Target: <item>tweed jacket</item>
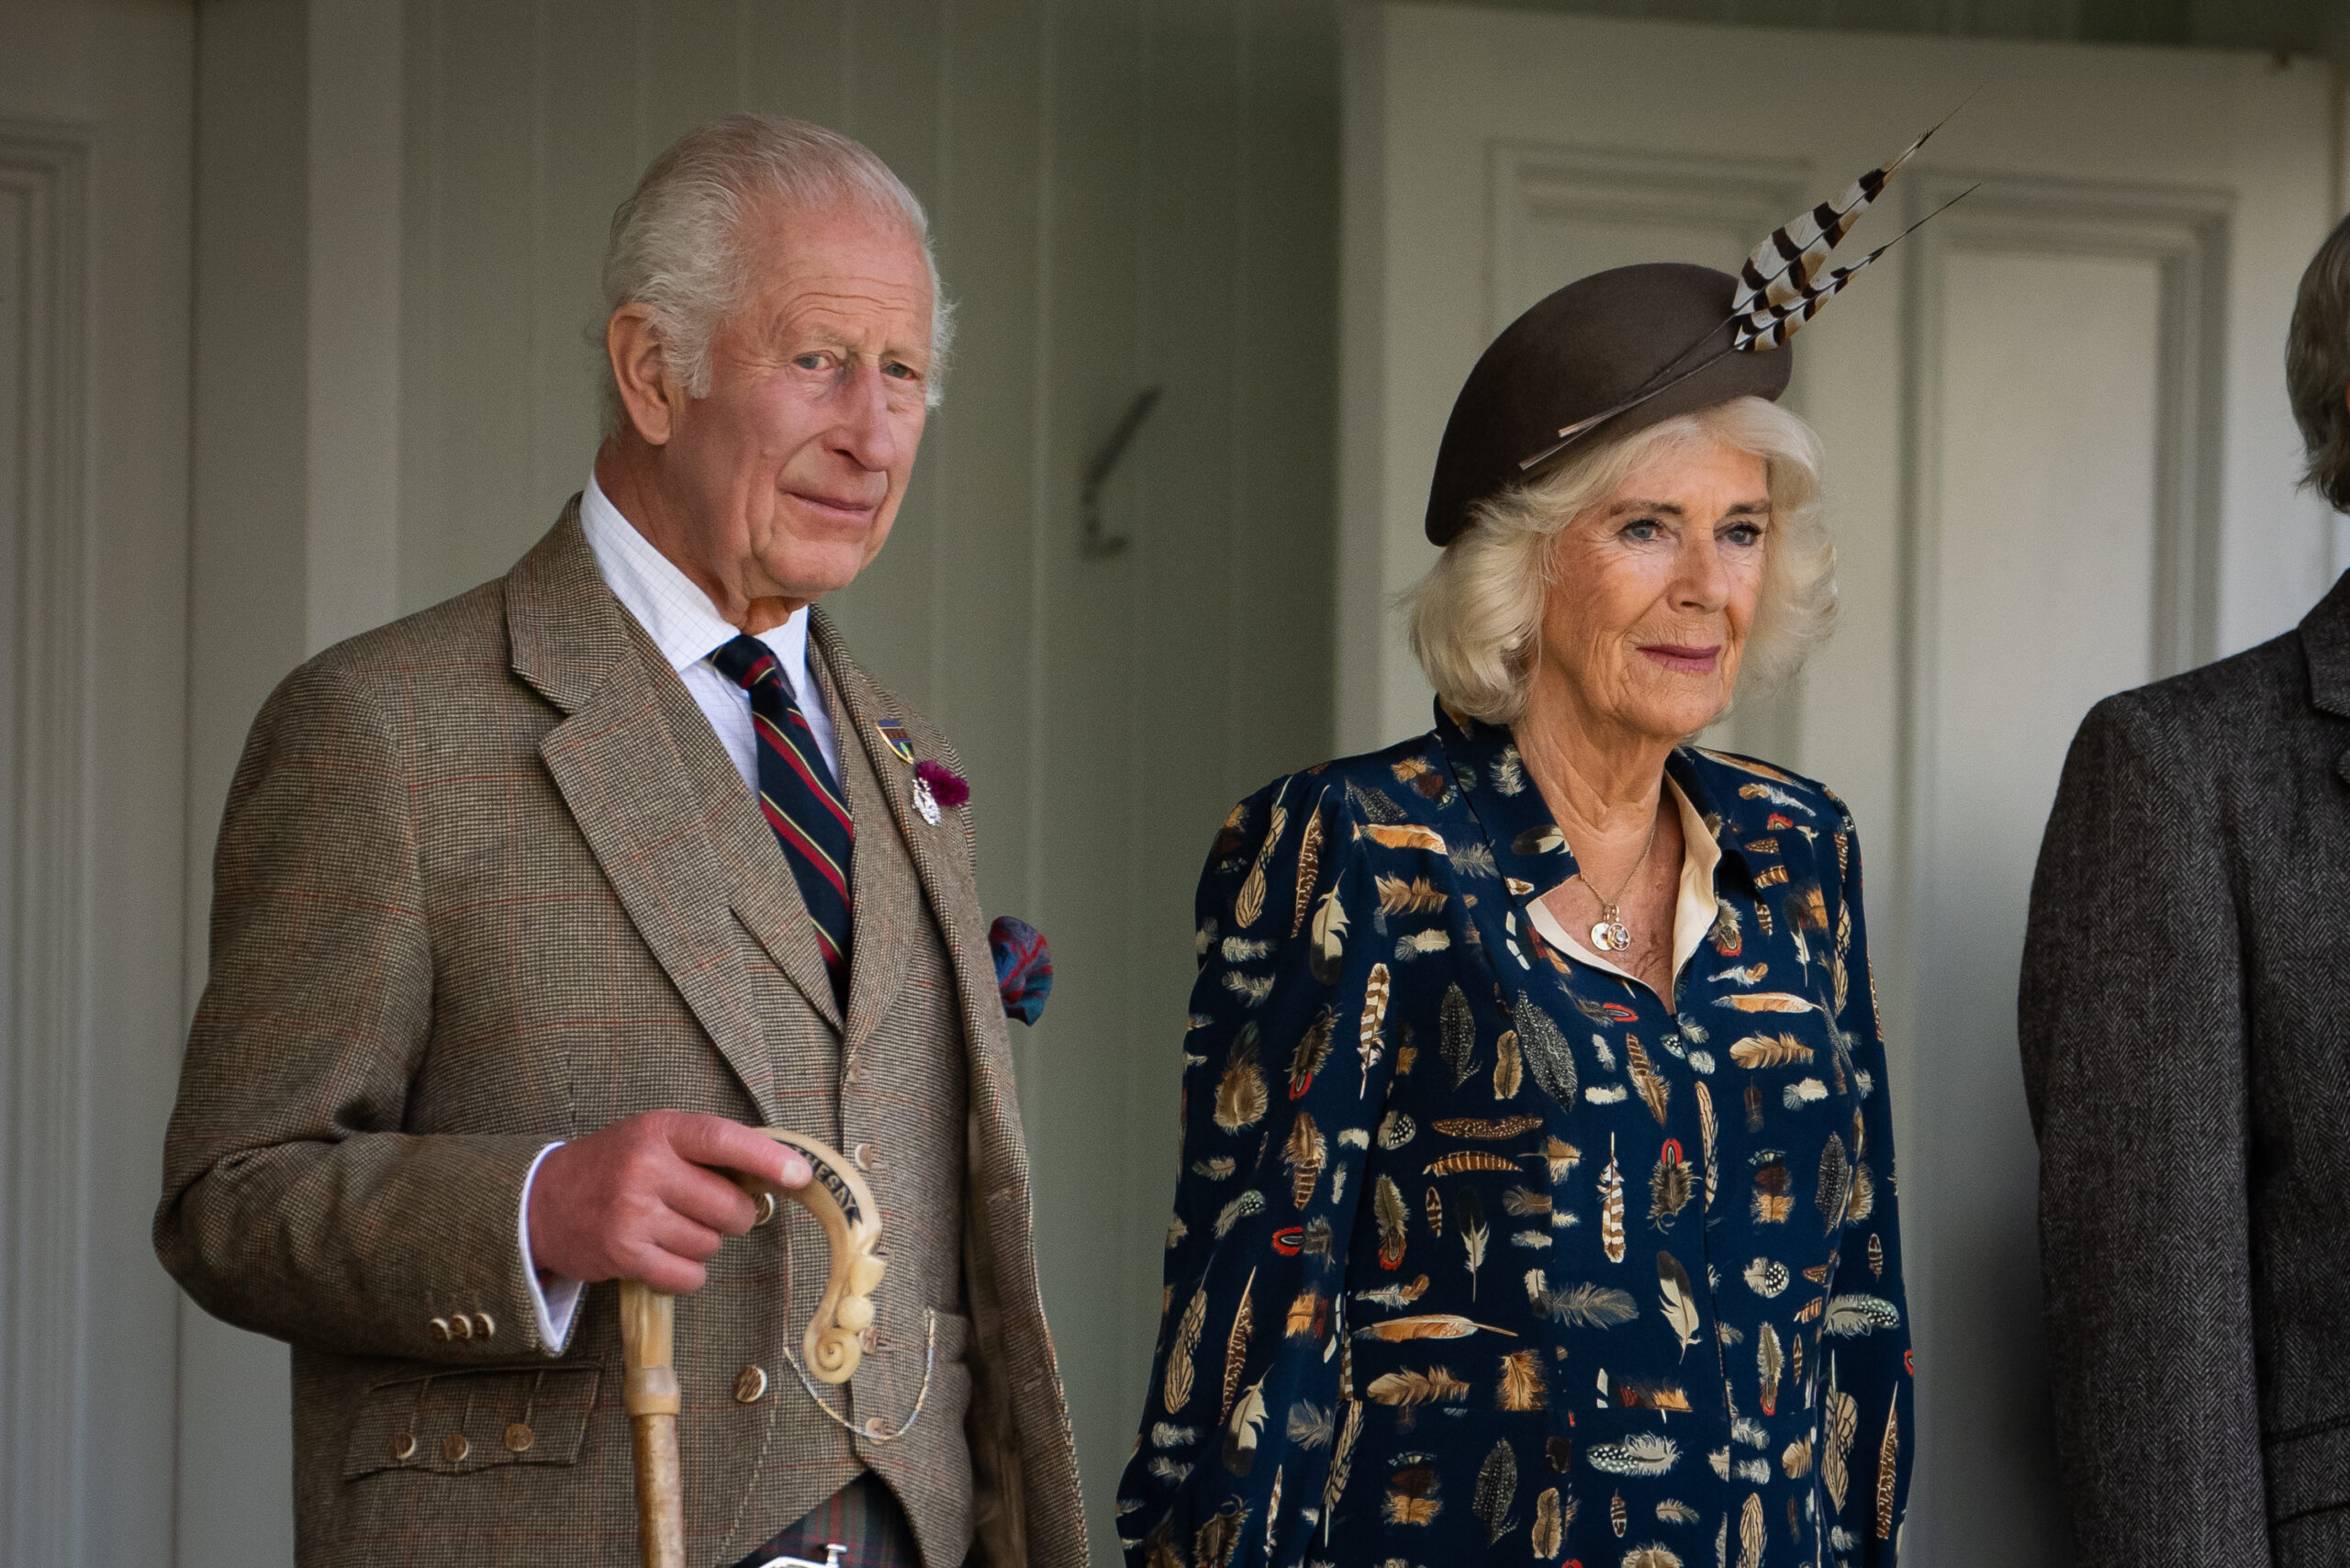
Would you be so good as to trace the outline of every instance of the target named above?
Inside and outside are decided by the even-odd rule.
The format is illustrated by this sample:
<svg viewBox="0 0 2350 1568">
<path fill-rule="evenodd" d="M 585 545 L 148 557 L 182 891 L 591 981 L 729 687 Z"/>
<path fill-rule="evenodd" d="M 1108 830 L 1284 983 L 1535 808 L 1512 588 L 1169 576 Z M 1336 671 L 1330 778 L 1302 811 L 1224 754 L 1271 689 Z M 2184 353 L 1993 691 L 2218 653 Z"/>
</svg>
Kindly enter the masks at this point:
<svg viewBox="0 0 2350 1568">
<path fill-rule="evenodd" d="M 921 1426 L 897 1445 L 854 1439 L 815 1411 L 786 1363 L 822 1278 L 823 1244 L 796 1210 L 722 1249 L 704 1291 L 679 1300 L 678 1354 L 690 1562 L 729 1564 L 865 1466 L 898 1491 L 930 1562 L 1076 1567 L 1085 1551 L 1074 1451 L 1035 1274 L 1026 1155 L 964 811 L 925 823 L 874 720 L 899 718 L 916 753 L 957 764 L 942 734 L 859 671 L 820 611 L 811 617 L 812 667 L 839 721 L 844 785 L 858 824 L 849 1007 L 842 1014 L 779 847 L 688 692 L 599 576 L 573 507 L 506 578 L 328 651 L 292 675 L 263 708 L 231 789 L 218 857 L 209 984 L 193 1028 L 167 1148 L 155 1242 L 164 1264 L 207 1311 L 294 1344 L 297 1545 L 303 1563 L 633 1563 L 638 1557 L 613 1286 L 591 1287 L 562 1357 L 540 1345 L 516 1239 L 522 1179 L 543 1144 L 664 1105 L 863 1139 L 908 1154 L 875 1176 L 894 1267 L 879 1295 L 881 1341 L 849 1390 L 849 1415 L 898 1426 L 935 1356 Z"/>
<path fill-rule="evenodd" d="M 2350 902 L 2350 577 L 2289 633 L 2232 658 L 2098 703 L 2083 723 L 2067 759 L 2034 882 L 2018 1017 L 2026 1082 L 2041 1150 L 2041 1231 L 2056 1432 L 2080 1564 L 2098 1568 L 2175 1561 L 2298 1568 L 2350 1562 L 2350 972 L 2336 924 Z"/>
</svg>

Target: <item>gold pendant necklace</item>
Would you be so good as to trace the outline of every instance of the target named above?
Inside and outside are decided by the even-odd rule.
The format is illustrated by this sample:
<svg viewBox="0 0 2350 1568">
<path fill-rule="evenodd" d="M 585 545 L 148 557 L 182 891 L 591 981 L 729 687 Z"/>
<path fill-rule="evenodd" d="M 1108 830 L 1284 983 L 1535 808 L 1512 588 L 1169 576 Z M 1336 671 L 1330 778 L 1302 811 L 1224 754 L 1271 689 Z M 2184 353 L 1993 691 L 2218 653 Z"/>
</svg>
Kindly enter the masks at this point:
<svg viewBox="0 0 2350 1568">
<path fill-rule="evenodd" d="M 1633 935 L 1620 914 L 1620 901 L 1645 864 L 1652 848 L 1661 817 L 1662 805 L 1660 801 L 1660 816 L 1652 821 L 1650 834 L 1639 857 L 1612 900 L 1603 895 L 1583 872 L 1579 862 L 1575 876 L 1600 905 L 1600 919 L 1592 925 L 1590 934 L 1595 949 L 1605 953 L 1627 952 L 1633 944 Z"/>
</svg>

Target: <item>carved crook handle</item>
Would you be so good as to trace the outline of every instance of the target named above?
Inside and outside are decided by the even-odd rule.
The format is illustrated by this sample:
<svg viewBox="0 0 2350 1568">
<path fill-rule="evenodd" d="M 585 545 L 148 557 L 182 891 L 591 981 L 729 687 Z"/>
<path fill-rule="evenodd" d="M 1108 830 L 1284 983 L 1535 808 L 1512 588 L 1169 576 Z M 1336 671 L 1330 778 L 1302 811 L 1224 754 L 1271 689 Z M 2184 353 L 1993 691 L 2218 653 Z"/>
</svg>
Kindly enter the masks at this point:
<svg viewBox="0 0 2350 1568">
<path fill-rule="evenodd" d="M 868 1186 L 845 1158 L 823 1143 L 782 1129 L 763 1128 L 765 1135 L 800 1152 L 811 1167 L 812 1178 L 802 1189 L 780 1189 L 738 1173 L 734 1180 L 755 1197 L 789 1199 L 807 1208 L 825 1231 L 832 1252 L 827 1285 L 806 1331 L 803 1345 L 811 1375 L 828 1385 L 849 1383 L 862 1360 L 862 1334 L 874 1321 L 873 1295 L 887 1267 L 878 1251 L 880 1237 L 879 1208 Z M 636 1281 L 621 1282 L 620 1306 L 625 1372 L 623 1403 L 631 1421 L 639 1512 L 641 1560 L 645 1568 L 684 1568 L 683 1495 L 676 1426 L 682 1400 L 674 1365 L 674 1298 Z"/>
</svg>

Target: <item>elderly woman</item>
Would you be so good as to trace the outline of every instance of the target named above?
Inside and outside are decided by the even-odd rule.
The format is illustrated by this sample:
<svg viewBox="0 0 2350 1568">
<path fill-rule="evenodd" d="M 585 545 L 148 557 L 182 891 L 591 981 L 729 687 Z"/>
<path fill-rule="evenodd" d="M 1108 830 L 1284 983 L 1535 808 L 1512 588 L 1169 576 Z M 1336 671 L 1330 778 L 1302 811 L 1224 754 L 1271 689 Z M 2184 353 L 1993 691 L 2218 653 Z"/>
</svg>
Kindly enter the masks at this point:
<svg viewBox="0 0 2350 1568">
<path fill-rule="evenodd" d="M 1438 694 L 1436 728 L 1407 742 L 1277 780 L 1231 812 L 1198 894 L 1199 976 L 1186 1044 L 1181 1184 L 1168 1238 L 1164 1319 L 1138 1445 L 1118 1496 L 1121 1532 L 1135 1564 L 1561 1562 L 1643 1567 L 1892 1562 L 1906 1504 L 1911 1393 L 1883 1049 L 1869 975 L 1859 852 L 1849 813 L 1827 789 L 1774 767 L 1691 745 L 1745 690 L 1786 678 L 1825 633 L 1833 610 L 1832 550 L 1818 520 L 1816 438 L 1773 401 L 1787 382 L 1787 353 L 1696 353 L 1728 332 L 1729 275 L 1655 264 L 1590 276 L 1535 306 L 1488 349 L 1460 394 L 1439 455 L 1427 531 L 1446 550 L 1412 604 L 1414 646 Z M 1563 425 L 1614 409 L 1588 436 L 1550 455 Z"/>
</svg>

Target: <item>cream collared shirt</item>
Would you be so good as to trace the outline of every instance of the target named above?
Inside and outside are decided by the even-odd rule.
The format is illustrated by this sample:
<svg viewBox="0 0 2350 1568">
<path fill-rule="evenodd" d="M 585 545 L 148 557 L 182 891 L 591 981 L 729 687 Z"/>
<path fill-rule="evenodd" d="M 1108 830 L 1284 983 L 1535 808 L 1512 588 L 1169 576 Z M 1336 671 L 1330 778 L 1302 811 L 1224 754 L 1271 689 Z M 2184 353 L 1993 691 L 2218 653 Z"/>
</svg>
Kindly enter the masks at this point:
<svg viewBox="0 0 2350 1568">
<path fill-rule="evenodd" d="M 1680 815 L 1684 847 L 1674 916 L 1673 974 L 1675 978 L 1712 929 L 1718 913 L 1714 877 L 1721 854 L 1718 840 L 1678 785 L 1668 775 L 1663 785 Z M 1541 899 L 1528 904 L 1530 923 L 1542 939 L 1582 962 L 1637 984 L 1646 984 L 1570 934 Z M 1670 1007 L 1676 1000 L 1669 995 L 1662 998 Z"/>
</svg>

